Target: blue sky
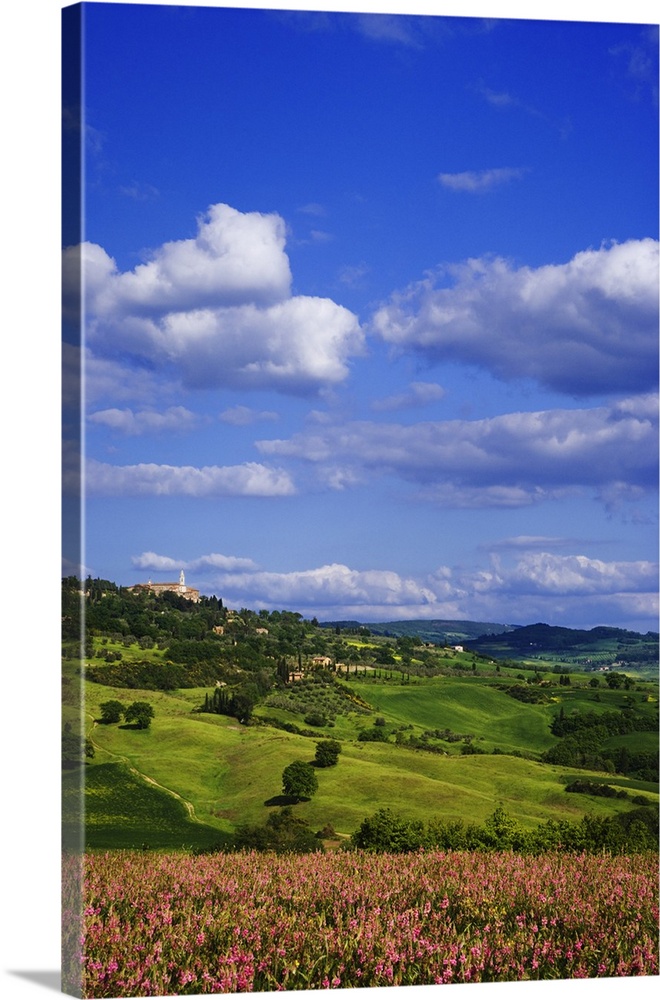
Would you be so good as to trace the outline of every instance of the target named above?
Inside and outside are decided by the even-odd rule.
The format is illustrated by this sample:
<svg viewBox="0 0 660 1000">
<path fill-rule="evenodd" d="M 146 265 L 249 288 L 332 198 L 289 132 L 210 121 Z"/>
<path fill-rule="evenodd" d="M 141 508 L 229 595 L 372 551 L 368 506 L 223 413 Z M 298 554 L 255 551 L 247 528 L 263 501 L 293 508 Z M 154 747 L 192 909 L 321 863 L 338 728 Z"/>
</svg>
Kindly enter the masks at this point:
<svg viewBox="0 0 660 1000">
<path fill-rule="evenodd" d="M 85 5 L 84 244 L 65 232 L 65 275 L 84 273 L 86 517 L 85 571 L 123 584 L 179 577 L 233 607 L 286 608 L 323 619 L 463 618 L 522 624 L 539 621 L 582 627 L 610 624 L 642 630 L 657 628 L 658 32 L 648 25 L 470 17 L 378 15 L 92 3 Z M 75 304 L 65 282 L 66 320 L 75 322 Z"/>
</svg>

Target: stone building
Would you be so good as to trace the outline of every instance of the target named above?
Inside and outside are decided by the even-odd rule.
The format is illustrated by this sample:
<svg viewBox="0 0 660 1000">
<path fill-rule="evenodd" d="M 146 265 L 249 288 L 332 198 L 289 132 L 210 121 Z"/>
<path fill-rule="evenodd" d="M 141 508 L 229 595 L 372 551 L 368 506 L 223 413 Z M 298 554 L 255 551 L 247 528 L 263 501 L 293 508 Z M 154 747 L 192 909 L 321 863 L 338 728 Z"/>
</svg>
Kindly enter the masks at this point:
<svg viewBox="0 0 660 1000">
<path fill-rule="evenodd" d="M 184 573 L 182 569 L 178 582 L 172 582 L 154 583 L 150 580 L 145 584 L 137 584 L 126 589 L 137 593 L 146 591 L 158 594 L 166 592 L 172 592 L 186 599 L 196 603 L 200 601 L 200 593 L 198 589 L 192 588 L 186 585 Z"/>
</svg>

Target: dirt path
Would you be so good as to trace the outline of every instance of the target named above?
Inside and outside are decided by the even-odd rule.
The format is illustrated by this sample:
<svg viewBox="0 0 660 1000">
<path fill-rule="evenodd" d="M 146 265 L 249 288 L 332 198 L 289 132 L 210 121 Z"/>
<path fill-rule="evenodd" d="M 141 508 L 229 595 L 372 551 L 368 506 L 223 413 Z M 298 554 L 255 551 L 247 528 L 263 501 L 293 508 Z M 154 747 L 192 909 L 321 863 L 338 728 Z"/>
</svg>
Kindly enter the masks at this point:
<svg viewBox="0 0 660 1000">
<path fill-rule="evenodd" d="M 92 744 L 96 749 L 108 755 L 118 761 L 126 764 L 128 768 L 133 774 L 142 779 L 151 785 L 164 791 L 180 801 L 184 806 L 188 814 L 189 818 L 192 822 L 201 822 L 196 815 L 193 803 L 186 799 L 174 790 L 163 785 L 150 776 L 141 771 L 132 764 L 129 758 L 123 755 L 117 754 L 98 744 L 90 737 Z M 93 718 L 92 723 L 92 731 L 95 729 L 98 723 Z"/>
</svg>

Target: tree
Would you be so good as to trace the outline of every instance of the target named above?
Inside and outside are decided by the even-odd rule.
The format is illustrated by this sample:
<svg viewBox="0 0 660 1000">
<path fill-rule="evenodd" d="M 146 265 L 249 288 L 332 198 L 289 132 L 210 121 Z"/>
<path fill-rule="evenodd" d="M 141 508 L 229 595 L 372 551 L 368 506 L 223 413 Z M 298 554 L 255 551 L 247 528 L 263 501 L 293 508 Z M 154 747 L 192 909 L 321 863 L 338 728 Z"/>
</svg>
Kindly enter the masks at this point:
<svg viewBox="0 0 660 1000">
<path fill-rule="evenodd" d="M 341 751 L 341 745 L 338 741 L 329 739 L 320 741 L 316 745 L 315 763 L 317 767 L 327 767 L 336 765 Z"/>
<path fill-rule="evenodd" d="M 518 847 L 523 835 L 522 831 L 515 820 L 506 813 L 502 807 L 498 806 L 492 815 L 487 818 L 484 825 L 484 830 L 491 845 L 498 850 L 505 850 Z"/>
<path fill-rule="evenodd" d="M 421 821 L 407 820 L 388 808 L 381 808 L 373 816 L 365 818 L 357 831 L 353 833 L 351 840 L 354 846 L 368 851 L 402 853 L 418 850 L 424 844 L 424 825 Z"/>
<path fill-rule="evenodd" d="M 239 827 L 232 846 L 236 849 L 271 851 L 278 853 L 301 853 L 320 852 L 324 850 L 323 845 L 310 828 L 308 822 L 301 817 L 295 816 L 290 807 L 286 807 L 270 815 L 265 825 L 244 825 Z"/>
<path fill-rule="evenodd" d="M 150 726 L 151 720 L 154 716 L 154 712 L 153 708 L 149 703 L 136 701 L 131 704 L 124 712 L 124 717 L 127 722 L 135 722 L 138 729 L 145 729 Z"/>
<path fill-rule="evenodd" d="M 100 707 L 102 713 L 100 723 L 107 724 L 115 723 L 119 722 L 124 712 L 124 707 L 122 703 L 116 700 L 110 700 L 101 704 Z"/>
<path fill-rule="evenodd" d="M 251 717 L 254 706 L 258 700 L 258 692 L 256 686 L 251 683 L 246 683 L 237 688 L 232 699 L 232 709 L 231 714 L 241 722 L 247 722 Z"/>
<path fill-rule="evenodd" d="M 294 761 L 284 769 L 282 776 L 283 792 L 299 800 L 311 798 L 318 788 L 318 783 L 314 768 L 310 763 L 299 761 Z"/>
</svg>

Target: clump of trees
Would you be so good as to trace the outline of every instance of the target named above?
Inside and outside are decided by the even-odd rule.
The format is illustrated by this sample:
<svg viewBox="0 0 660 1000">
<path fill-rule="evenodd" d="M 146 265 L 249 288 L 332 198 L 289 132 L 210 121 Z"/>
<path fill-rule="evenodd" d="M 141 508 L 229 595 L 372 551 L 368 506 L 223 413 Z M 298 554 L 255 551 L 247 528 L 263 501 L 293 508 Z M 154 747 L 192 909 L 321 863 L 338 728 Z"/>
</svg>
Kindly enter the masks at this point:
<svg viewBox="0 0 660 1000">
<path fill-rule="evenodd" d="M 116 700 L 112 699 L 101 704 L 101 717 L 99 721 L 103 724 L 119 723 L 122 718 L 128 723 L 135 723 L 138 729 L 148 729 L 155 714 L 151 704 L 144 701 L 136 701 L 127 706 Z"/>
<path fill-rule="evenodd" d="M 319 836 L 312 831 L 308 822 L 295 814 L 289 805 L 270 815 L 264 824 L 244 824 L 239 826 L 234 836 L 227 842 L 217 844 L 209 848 L 198 848 L 192 853 L 199 854 L 239 851 L 244 850 L 271 851 L 278 854 L 291 853 L 299 854 L 324 851 L 324 847 Z"/>
<path fill-rule="evenodd" d="M 576 793 L 587 794 L 592 796 L 614 798 L 629 798 L 628 792 L 624 789 L 616 789 L 610 785 L 597 782 L 593 782 L 585 779 L 577 779 L 565 786 L 565 791 L 571 793 Z"/>
<path fill-rule="evenodd" d="M 254 682 L 246 682 L 231 689 L 224 687 L 216 687 L 211 695 L 206 694 L 204 704 L 198 711 L 233 717 L 244 723 L 249 721 L 260 694 L 259 687 Z"/>
<path fill-rule="evenodd" d="M 365 819 L 351 837 L 352 847 L 375 852 L 405 853 L 425 849 L 456 850 L 509 850 L 519 853 L 540 854 L 548 851 L 629 853 L 658 850 L 658 815 L 656 810 L 642 806 L 629 812 L 602 819 L 587 815 L 579 822 L 550 820 L 531 831 L 524 829 L 499 806 L 483 825 L 465 824 L 460 820 L 432 820 L 428 822 L 403 817 L 390 809 L 381 809 Z"/>
<path fill-rule="evenodd" d="M 541 758 L 544 762 L 563 766 L 580 767 L 629 775 L 644 780 L 658 782 L 658 752 L 631 751 L 626 747 L 609 747 L 605 745 L 609 737 L 642 731 L 657 732 L 658 718 L 656 713 L 634 711 L 628 708 L 621 711 L 564 713 L 563 706 L 551 724 L 551 730 L 560 741 L 545 752 Z"/>
</svg>

